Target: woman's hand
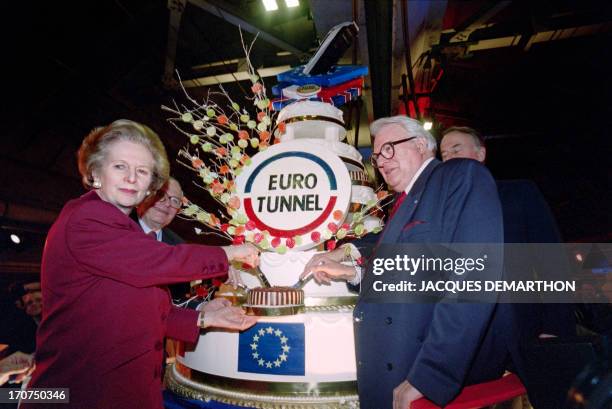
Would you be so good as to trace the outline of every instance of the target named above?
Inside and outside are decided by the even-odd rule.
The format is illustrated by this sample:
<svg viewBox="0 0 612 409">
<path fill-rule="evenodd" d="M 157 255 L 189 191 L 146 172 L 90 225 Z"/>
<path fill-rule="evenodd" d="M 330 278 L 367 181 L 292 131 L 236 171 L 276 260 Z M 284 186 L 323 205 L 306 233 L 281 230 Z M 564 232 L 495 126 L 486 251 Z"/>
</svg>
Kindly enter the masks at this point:
<svg viewBox="0 0 612 409">
<path fill-rule="evenodd" d="M 206 314 L 232 305 L 230 301 L 224 298 L 215 298 L 210 301 L 203 305 L 203 306 L 200 310 L 204 312 Z"/>
<path fill-rule="evenodd" d="M 204 323 L 203 328 L 208 328 L 213 327 L 227 329 L 243 330 L 252 326 L 257 322 L 257 318 L 253 316 L 247 316 L 242 308 L 237 307 L 227 306 L 209 311 L 207 310 L 207 306 L 213 302 L 204 307 Z"/>
<path fill-rule="evenodd" d="M 235 290 L 239 287 L 245 287 L 241 275 L 241 271 L 231 265 L 230 264 L 228 271 L 228 278 L 226 282 L 226 284 L 232 285 Z"/>
<path fill-rule="evenodd" d="M 244 243 L 246 244 L 226 246 L 222 247 L 226 253 L 227 257 L 230 262 L 239 262 L 248 265 L 252 267 L 259 265 L 259 250 L 253 245 L 249 243 Z"/>
</svg>

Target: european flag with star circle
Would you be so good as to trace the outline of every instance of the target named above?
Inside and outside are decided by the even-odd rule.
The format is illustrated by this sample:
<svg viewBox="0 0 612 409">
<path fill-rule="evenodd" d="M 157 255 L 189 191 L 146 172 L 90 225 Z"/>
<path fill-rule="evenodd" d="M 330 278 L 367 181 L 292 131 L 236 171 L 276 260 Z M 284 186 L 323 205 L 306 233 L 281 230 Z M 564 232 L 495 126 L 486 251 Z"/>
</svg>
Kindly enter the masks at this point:
<svg viewBox="0 0 612 409">
<path fill-rule="evenodd" d="M 282 375 L 305 375 L 305 331 L 304 324 L 298 323 L 269 323 L 259 323 L 239 335 L 238 371 L 254 373 Z"/>
</svg>

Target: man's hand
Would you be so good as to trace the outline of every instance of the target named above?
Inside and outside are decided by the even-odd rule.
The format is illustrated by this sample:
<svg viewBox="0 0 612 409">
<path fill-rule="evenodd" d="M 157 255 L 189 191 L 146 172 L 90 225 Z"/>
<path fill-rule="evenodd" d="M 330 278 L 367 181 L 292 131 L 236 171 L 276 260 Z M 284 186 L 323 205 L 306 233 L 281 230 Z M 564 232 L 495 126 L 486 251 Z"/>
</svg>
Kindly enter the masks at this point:
<svg viewBox="0 0 612 409">
<path fill-rule="evenodd" d="M 227 257 L 230 262 L 237 262 L 241 263 L 246 264 L 253 267 L 259 265 L 259 250 L 253 245 L 249 243 L 244 244 L 227 246 L 222 247 L 226 253 Z"/>
<path fill-rule="evenodd" d="M 329 283 L 331 278 L 342 279 L 350 279 L 355 276 L 355 272 L 353 268 L 339 264 L 345 258 L 345 251 L 344 247 L 340 247 L 332 251 L 316 254 L 309 260 L 300 276 L 301 279 L 307 276 L 312 272 L 316 281 L 319 282 Z"/>
<path fill-rule="evenodd" d="M 400 384 L 394 389 L 393 394 L 393 409 L 409 409 L 412 402 L 424 396 L 406 380 Z"/>
<path fill-rule="evenodd" d="M 316 266 L 315 264 L 311 269 L 314 279 L 319 283 L 328 284 L 333 280 L 351 280 L 355 278 L 356 272 L 355 268 L 349 265 L 345 265 L 339 262 L 334 261 L 328 258 L 321 258 Z"/>
<path fill-rule="evenodd" d="M 20 382 L 34 371 L 35 365 L 32 355 L 18 351 L 1 360 L 0 361 L 0 385 L 4 384 L 10 379 L 11 375 L 18 375 L 10 383 L 16 383 Z"/>
<path fill-rule="evenodd" d="M 206 307 L 204 307 L 204 328 L 216 327 L 226 329 L 244 330 L 252 326 L 257 322 L 257 318 L 252 316 L 247 316 L 243 310 L 238 307 L 227 306 L 211 311 L 206 311 Z"/>
</svg>

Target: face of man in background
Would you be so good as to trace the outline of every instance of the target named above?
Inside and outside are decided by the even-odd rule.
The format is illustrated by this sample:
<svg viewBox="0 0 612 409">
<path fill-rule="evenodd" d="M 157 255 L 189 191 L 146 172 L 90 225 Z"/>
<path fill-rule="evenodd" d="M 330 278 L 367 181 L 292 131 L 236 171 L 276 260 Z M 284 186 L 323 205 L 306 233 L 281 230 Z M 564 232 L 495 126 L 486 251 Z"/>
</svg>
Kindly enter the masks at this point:
<svg viewBox="0 0 612 409">
<path fill-rule="evenodd" d="M 141 219 L 153 230 L 159 230 L 171 223 L 173 219 L 180 209 L 180 204 L 182 200 L 183 194 L 182 190 L 178 182 L 171 178 L 168 183 L 162 188 L 157 200 L 152 204 L 145 204 L 144 208 L 144 212 L 140 214 Z M 179 204 L 177 208 L 176 204 L 177 199 Z"/>
<path fill-rule="evenodd" d="M 42 312 L 42 295 L 40 291 L 32 291 L 34 292 L 29 292 L 22 296 L 22 302 L 25 309 L 26 314 L 32 317 L 39 317 Z"/>
<path fill-rule="evenodd" d="M 480 147 L 476 145 L 472 136 L 462 132 L 455 131 L 445 134 L 440 144 L 440 148 L 442 160 L 445 161 L 455 158 L 467 158 L 476 160 L 480 162 L 484 162 L 486 155 L 486 148 L 481 146 Z"/>
</svg>

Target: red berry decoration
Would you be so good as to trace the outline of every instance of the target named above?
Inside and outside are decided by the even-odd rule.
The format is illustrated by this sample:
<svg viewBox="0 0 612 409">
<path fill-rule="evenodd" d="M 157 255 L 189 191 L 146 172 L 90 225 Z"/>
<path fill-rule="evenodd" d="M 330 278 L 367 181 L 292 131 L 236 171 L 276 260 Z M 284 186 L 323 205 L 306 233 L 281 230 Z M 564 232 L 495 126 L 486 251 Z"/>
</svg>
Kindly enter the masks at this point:
<svg viewBox="0 0 612 409">
<path fill-rule="evenodd" d="M 336 233 L 338 229 L 337 225 L 333 223 L 329 223 L 327 226 L 327 227 L 331 232 L 335 234 Z"/>
<path fill-rule="evenodd" d="M 281 239 L 279 237 L 275 237 L 271 242 L 271 246 L 275 248 L 279 246 L 281 242 Z"/>
<path fill-rule="evenodd" d="M 208 290 L 207 288 L 202 286 L 198 286 L 196 290 L 196 293 L 198 297 L 202 297 L 203 298 L 207 296 L 208 294 Z"/>
<path fill-rule="evenodd" d="M 311 240 L 315 242 L 316 242 L 320 241 L 321 235 L 319 232 L 316 231 L 311 233 Z"/>
<path fill-rule="evenodd" d="M 295 240 L 292 238 L 287 238 L 286 240 L 286 244 L 287 248 L 293 248 L 295 245 Z"/>
<path fill-rule="evenodd" d="M 331 240 L 326 243 L 327 250 L 330 251 L 334 250 L 336 247 L 337 242 L 335 240 Z"/>
</svg>

